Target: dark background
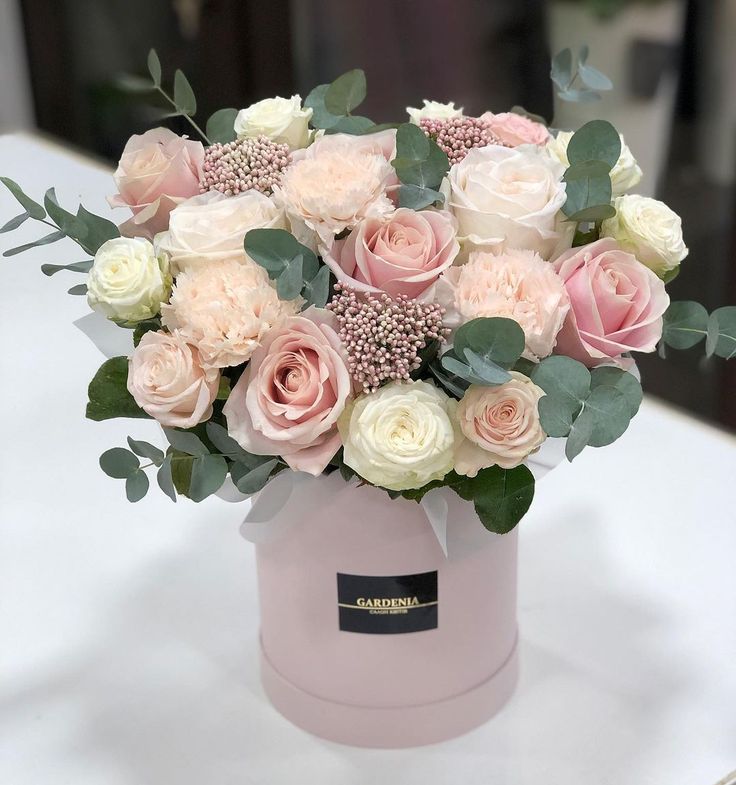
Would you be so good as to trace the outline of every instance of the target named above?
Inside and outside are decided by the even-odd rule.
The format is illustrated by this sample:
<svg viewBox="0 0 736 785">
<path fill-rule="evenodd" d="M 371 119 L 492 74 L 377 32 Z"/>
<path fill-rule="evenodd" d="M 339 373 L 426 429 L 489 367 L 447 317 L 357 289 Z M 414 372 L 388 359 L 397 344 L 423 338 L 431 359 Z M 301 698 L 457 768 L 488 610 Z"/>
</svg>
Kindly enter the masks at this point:
<svg viewBox="0 0 736 785">
<path fill-rule="evenodd" d="M 148 49 L 156 47 L 170 81 L 177 66 L 188 75 L 199 101 L 198 119 L 226 106 L 241 108 L 266 96 L 301 94 L 355 66 L 366 70 L 369 90 L 361 111 L 377 121 L 403 119 L 406 105 L 419 105 L 421 98 L 453 99 L 470 114 L 505 110 L 518 103 L 552 121 L 553 97 L 548 75 L 550 50 L 545 3 L 540 0 L 293 0 L 20 0 L 37 126 L 42 130 L 114 163 L 129 136 L 158 123 L 158 108 L 120 90 L 117 79 L 124 73 L 144 75 Z M 635 89 L 634 81 L 656 83 L 661 68 L 679 70 L 679 84 L 666 163 L 654 193 L 682 216 L 690 253 L 677 280 L 668 288 L 672 299 L 697 299 L 710 309 L 736 302 L 736 230 L 732 173 L 714 180 L 700 163 L 699 126 L 706 107 L 702 95 L 710 16 L 717 0 L 689 0 L 681 38 L 659 58 L 645 60 L 632 70 L 632 83 L 616 89 Z M 723 360 L 702 360 L 702 346 L 686 352 L 671 352 L 667 361 L 640 355 L 639 362 L 648 391 L 732 429 L 736 427 L 736 362 L 728 368 Z"/>
</svg>

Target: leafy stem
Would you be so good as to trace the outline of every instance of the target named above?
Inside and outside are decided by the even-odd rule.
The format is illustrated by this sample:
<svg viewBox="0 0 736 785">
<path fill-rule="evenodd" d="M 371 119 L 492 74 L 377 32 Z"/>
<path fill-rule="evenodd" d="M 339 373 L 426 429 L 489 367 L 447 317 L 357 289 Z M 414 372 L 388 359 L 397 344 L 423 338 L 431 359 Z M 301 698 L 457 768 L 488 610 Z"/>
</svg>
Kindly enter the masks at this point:
<svg viewBox="0 0 736 785">
<path fill-rule="evenodd" d="M 157 92 L 172 106 L 175 111 L 172 116 L 180 116 L 185 118 L 204 141 L 207 145 L 211 145 L 212 143 L 206 134 L 188 113 L 181 110 L 173 98 L 159 85 L 155 83 L 154 87 Z"/>
</svg>

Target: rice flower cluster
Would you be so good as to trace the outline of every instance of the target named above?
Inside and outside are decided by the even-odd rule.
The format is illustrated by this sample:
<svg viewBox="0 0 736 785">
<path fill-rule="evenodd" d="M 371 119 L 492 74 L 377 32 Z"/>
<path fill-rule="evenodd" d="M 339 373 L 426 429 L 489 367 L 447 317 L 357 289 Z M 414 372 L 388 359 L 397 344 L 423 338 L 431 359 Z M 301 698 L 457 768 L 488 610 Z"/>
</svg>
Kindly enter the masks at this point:
<svg viewBox="0 0 736 785">
<path fill-rule="evenodd" d="M 200 186 L 201 194 L 214 189 L 229 197 L 253 189 L 269 195 L 272 191 L 274 186 L 280 183 L 283 173 L 292 161 L 288 144 L 275 142 L 261 135 L 223 144 L 215 143 L 205 149 Z"/>
<path fill-rule="evenodd" d="M 447 155 L 451 165 L 458 163 L 463 160 L 469 151 L 474 148 L 485 147 L 492 144 L 503 145 L 502 140 L 492 130 L 489 122 L 481 118 L 467 117 L 444 119 L 433 119 L 429 118 L 420 120 L 419 126 L 429 138 L 433 139 L 437 144 Z"/>
</svg>

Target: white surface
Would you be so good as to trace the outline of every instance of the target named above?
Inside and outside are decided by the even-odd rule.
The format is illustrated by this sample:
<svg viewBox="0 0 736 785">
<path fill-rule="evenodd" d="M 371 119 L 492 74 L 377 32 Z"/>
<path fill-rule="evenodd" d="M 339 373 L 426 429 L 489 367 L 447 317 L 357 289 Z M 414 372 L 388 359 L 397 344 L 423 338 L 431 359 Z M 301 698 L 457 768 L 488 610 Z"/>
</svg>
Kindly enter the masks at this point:
<svg viewBox="0 0 736 785">
<path fill-rule="evenodd" d="M 143 421 L 88 422 L 83 418 L 86 385 L 102 360 L 97 350 L 71 322 L 86 313 L 85 301 L 64 293 L 78 278 L 68 272 L 44 279 L 38 264 L 84 258 L 67 242 L 0 261 L 1 406 L 0 505 L 0 783 L 7 785 L 237 785 L 245 783 L 343 785 L 378 783 L 472 785 L 710 785 L 736 767 L 736 519 L 733 491 L 736 441 L 648 399 L 628 433 L 613 448 L 586 451 L 573 465 L 565 464 L 539 486 L 533 510 L 522 523 L 520 604 L 522 676 L 516 697 L 492 722 L 463 738 L 419 751 L 358 751 L 317 740 L 287 723 L 265 701 L 256 672 L 257 604 L 252 547 L 237 535 L 242 509 L 214 498 L 198 506 L 183 500 L 175 506 L 156 490 L 134 507 L 125 502 L 122 483 L 106 478 L 97 467 L 98 455 L 131 435 L 161 442 L 155 424 Z M 81 198 L 91 210 L 106 211 L 103 196 L 112 189 L 106 173 L 26 139 L 0 138 L 0 173 L 17 179 L 36 197 L 55 184 L 63 204 Z M 0 238 L 0 249 L 37 236 L 31 227 Z M 17 212 L 9 195 L 0 192 L 0 224 Z"/>
</svg>

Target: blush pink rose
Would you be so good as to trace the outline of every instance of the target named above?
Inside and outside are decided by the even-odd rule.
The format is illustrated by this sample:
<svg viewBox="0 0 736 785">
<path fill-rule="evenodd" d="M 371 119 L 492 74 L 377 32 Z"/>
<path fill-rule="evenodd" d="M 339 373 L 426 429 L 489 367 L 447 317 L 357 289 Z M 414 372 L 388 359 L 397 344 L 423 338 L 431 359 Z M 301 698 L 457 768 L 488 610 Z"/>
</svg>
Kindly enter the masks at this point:
<svg viewBox="0 0 736 785">
<path fill-rule="evenodd" d="M 384 291 L 393 297 L 400 294 L 415 298 L 424 293 L 453 262 L 459 251 L 459 244 L 456 239 L 456 221 L 449 212 L 427 210 L 419 212 L 406 208 L 401 208 L 384 217 L 365 218 L 343 240 L 336 240 L 324 256 L 325 261 L 339 281 L 362 291 Z"/>
<path fill-rule="evenodd" d="M 632 351 L 653 352 L 662 334 L 663 322 L 662 317 L 670 302 L 664 284 L 651 270 L 639 262 L 636 257 L 622 250 L 615 240 L 607 238 L 579 248 L 574 248 L 562 254 L 554 263 L 555 268 L 564 281 L 571 305 L 567 318 L 557 338 L 556 352 L 570 356 L 591 367 L 609 360 L 619 361 L 624 353 Z"/>
<path fill-rule="evenodd" d="M 545 126 L 522 115 L 510 112 L 495 114 L 487 112 L 479 118 L 489 124 L 491 129 L 506 146 L 515 147 L 525 144 L 545 145 L 549 139 L 550 135 L 548 130 Z"/>
<path fill-rule="evenodd" d="M 212 416 L 212 405 L 217 395 L 219 384 L 219 372 L 203 370 L 198 350 L 185 340 L 179 332 L 149 331 L 142 337 L 129 362 L 127 387 L 136 402 L 144 411 L 163 425 L 169 427 L 191 428 Z"/>
<path fill-rule="evenodd" d="M 199 194 L 204 156 L 204 148 L 201 143 L 177 135 L 165 128 L 154 128 L 141 135 L 133 135 L 126 144 L 114 176 L 119 193 L 107 199 L 112 207 L 129 207 L 134 216 L 120 226 L 121 233 L 126 236 L 138 236 L 152 239 L 155 234 L 168 229 L 168 216 L 172 209 L 185 199 Z"/>
<path fill-rule="evenodd" d="M 292 469 L 319 476 L 341 445 L 337 422 L 351 394 L 351 380 L 347 364 L 347 354 L 335 330 L 335 316 L 323 309 L 309 308 L 303 315 L 292 317 L 270 330 L 254 353 L 247 368 L 234 387 L 224 407 L 229 433 L 245 450 L 258 455 L 277 455 L 282 457 Z"/>
</svg>

